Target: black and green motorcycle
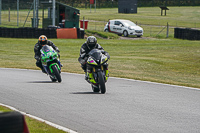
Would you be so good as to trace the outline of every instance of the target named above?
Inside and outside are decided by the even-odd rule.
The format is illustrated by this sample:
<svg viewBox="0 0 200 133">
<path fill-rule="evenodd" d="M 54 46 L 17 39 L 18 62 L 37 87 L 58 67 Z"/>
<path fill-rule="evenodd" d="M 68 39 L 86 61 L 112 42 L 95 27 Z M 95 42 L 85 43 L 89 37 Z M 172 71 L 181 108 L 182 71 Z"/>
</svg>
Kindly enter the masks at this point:
<svg viewBox="0 0 200 133">
<path fill-rule="evenodd" d="M 62 81 L 61 76 L 61 64 L 59 59 L 59 55 L 58 52 L 55 51 L 51 46 L 47 45 L 45 45 L 45 47 L 44 45 L 40 51 L 41 53 L 41 59 L 42 65 L 44 69 L 49 76 L 52 81 L 52 82 L 56 82 L 56 81 L 60 82 Z"/>
</svg>

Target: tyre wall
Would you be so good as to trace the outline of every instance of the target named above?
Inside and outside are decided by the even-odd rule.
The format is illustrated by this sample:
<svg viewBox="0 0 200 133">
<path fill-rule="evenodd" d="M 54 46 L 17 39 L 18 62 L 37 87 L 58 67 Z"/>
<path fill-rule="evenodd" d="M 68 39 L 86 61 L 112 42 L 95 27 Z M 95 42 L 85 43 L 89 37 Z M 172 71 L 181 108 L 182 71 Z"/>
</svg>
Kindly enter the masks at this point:
<svg viewBox="0 0 200 133">
<path fill-rule="evenodd" d="M 23 28 L 12 28 L 0 27 L 0 37 L 13 38 L 37 38 L 41 35 L 45 35 L 49 38 L 57 38 L 57 28 L 31 28 L 27 27 Z M 81 34 L 84 34 L 82 30 L 78 29 L 77 30 L 77 37 L 79 38 L 83 38 L 83 35 Z"/>
<path fill-rule="evenodd" d="M 191 40 L 200 40 L 200 30 L 187 28 L 174 28 L 174 38 L 184 39 Z"/>
</svg>

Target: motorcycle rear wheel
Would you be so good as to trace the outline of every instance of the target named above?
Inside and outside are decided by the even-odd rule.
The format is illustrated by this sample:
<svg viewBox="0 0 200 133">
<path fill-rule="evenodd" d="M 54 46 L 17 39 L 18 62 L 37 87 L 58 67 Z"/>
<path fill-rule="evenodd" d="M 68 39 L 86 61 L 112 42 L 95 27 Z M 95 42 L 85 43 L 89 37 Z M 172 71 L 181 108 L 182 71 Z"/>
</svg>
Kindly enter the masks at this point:
<svg viewBox="0 0 200 133">
<path fill-rule="evenodd" d="M 106 92 L 106 88 L 105 83 L 102 72 L 100 71 L 99 70 L 98 74 L 99 88 L 102 94 L 104 94 Z"/>
<path fill-rule="evenodd" d="M 52 67 L 53 73 L 54 73 L 56 78 L 57 78 L 58 82 L 61 82 L 62 81 L 60 73 L 57 67 L 57 65 L 53 65 Z"/>
</svg>

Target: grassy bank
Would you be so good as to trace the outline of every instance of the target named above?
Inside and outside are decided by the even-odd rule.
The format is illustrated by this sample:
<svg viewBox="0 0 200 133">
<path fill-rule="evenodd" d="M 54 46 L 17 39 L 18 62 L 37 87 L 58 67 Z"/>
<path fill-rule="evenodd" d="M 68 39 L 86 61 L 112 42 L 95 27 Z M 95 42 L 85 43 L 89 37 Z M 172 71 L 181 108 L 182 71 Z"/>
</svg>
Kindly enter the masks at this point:
<svg viewBox="0 0 200 133">
<path fill-rule="evenodd" d="M 118 8 L 106 8 L 96 9 L 96 13 L 93 9 L 90 13 L 90 10 L 88 9 L 80 9 L 80 19 L 83 19 L 84 16 L 86 19 L 104 22 L 105 21 L 106 22 L 110 19 L 128 19 L 136 23 L 146 25 L 166 26 L 167 21 L 170 25 L 170 26 L 179 27 L 194 27 L 192 28 L 199 27 L 200 29 L 200 16 L 199 11 L 200 13 L 200 9 L 198 6 L 194 6 L 192 7 L 168 7 L 169 9 L 166 16 L 161 16 L 161 11 L 159 7 L 141 7 L 137 8 L 137 13 L 133 14 L 128 14 L 118 13 Z"/>
<path fill-rule="evenodd" d="M 196 28 L 200 29 L 200 9 L 197 5 L 197 7 L 193 6 L 194 7 L 168 7 L 167 14 L 166 16 L 161 16 L 161 11 L 159 7 L 141 7 L 137 8 L 137 13 L 133 14 L 128 14 L 118 13 L 118 8 L 106 8 L 96 9 L 96 13 L 93 8 L 93 10 L 84 9 L 80 9 L 80 18 L 82 21 L 83 17 L 87 20 L 89 20 L 88 25 L 88 29 L 91 30 L 103 31 L 105 25 L 108 21 L 110 19 L 127 19 L 133 21 L 144 29 L 144 35 L 142 36 L 149 37 L 154 37 L 165 38 L 166 36 L 167 29 L 166 27 L 168 23 L 169 27 L 169 30 L 168 37 L 173 39 L 174 35 L 174 27 Z"/>
<path fill-rule="evenodd" d="M 110 19 L 128 19 L 136 23 L 144 29 L 144 36 L 147 37 L 156 37 L 165 38 L 166 36 L 166 28 L 168 22 L 169 26 L 169 37 L 173 39 L 174 33 L 174 27 L 196 28 L 200 28 L 200 8 L 197 6 L 188 7 L 181 6 L 183 7 L 168 7 L 169 9 L 166 16 L 161 16 L 161 11 L 159 7 L 138 7 L 137 9 L 137 13 L 132 14 L 128 14 L 118 13 L 118 8 L 97 8 L 95 12 L 94 7 L 90 12 L 90 9 L 80 8 L 80 20 L 84 18 L 88 20 L 89 20 L 88 27 L 89 30 L 102 31 L 103 31 L 104 27 L 106 23 Z M 9 12 L 8 10 L 3 10 L 2 13 L 1 21 L 1 26 L 6 27 L 13 27 L 17 28 L 17 18 L 16 13 L 18 11 L 12 10 L 10 12 L 11 19 L 10 23 L 8 20 Z M 27 13 L 29 12 L 29 9 L 25 10 L 25 9 L 19 11 L 20 16 L 19 17 L 19 25 L 18 27 L 23 27 L 25 21 L 27 17 Z M 32 25 L 31 21 L 32 22 L 31 18 L 33 18 L 32 13 L 30 13 L 25 25 L 25 27 L 31 27 Z M 38 13 L 40 21 L 39 22 L 39 26 L 41 29 L 42 25 L 42 10 L 39 10 L 39 13 Z M 48 10 L 45 10 L 45 18 L 47 18 L 48 14 Z"/>
<path fill-rule="evenodd" d="M 109 62 L 109 66 L 110 76 L 114 77 L 118 77 L 143 80 L 164 83 L 194 87 L 200 87 L 200 82 L 199 84 L 200 76 L 199 72 L 200 64 L 200 48 L 199 41 L 192 41 L 173 39 L 151 39 L 129 40 L 108 40 L 98 39 L 98 42 L 103 46 L 105 50 L 109 52 L 111 56 L 111 60 Z M 34 45 L 37 41 L 37 39 L 10 39 L 0 38 L 0 57 L 1 55 L 0 63 L 0 67 L 18 68 L 35 69 L 39 69 L 35 66 L 35 62 L 33 49 Z M 76 73 L 83 73 L 78 62 L 79 52 L 81 46 L 85 41 L 85 39 L 75 39 L 77 40 L 69 39 L 51 39 L 59 48 L 61 52 L 61 61 L 64 66 L 61 71 Z"/>
</svg>

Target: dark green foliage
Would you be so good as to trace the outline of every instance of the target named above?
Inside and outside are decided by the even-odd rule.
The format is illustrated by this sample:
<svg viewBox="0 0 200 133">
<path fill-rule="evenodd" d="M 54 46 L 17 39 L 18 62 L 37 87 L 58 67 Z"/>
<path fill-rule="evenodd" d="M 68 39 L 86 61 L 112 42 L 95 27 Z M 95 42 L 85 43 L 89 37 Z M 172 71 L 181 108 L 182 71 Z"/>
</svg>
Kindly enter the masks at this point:
<svg viewBox="0 0 200 133">
<path fill-rule="evenodd" d="M 146 7 L 170 6 L 200 6 L 200 0 L 138 0 L 137 6 L 140 7 Z M 90 8 L 90 0 L 57 0 L 55 1 L 60 2 L 67 5 L 78 8 Z M 113 7 L 117 8 L 118 6 L 118 0 L 96 0 L 96 7 L 99 8 L 108 8 Z M 17 0 L 13 1 L 14 0 L 2 0 L 2 10 L 8 10 L 9 8 L 12 10 L 16 10 L 17 8 Z M 30 9 L 31 6 L 33 2 L 33 0 L 20 0 L 19 3 L 19 8 L 22 9 Z M 50 1 L 48 0 L 39 0 L 40 3 L 44 1 Z M 94 7 L 94 5 L 91 6 Z"/>
</svg>

